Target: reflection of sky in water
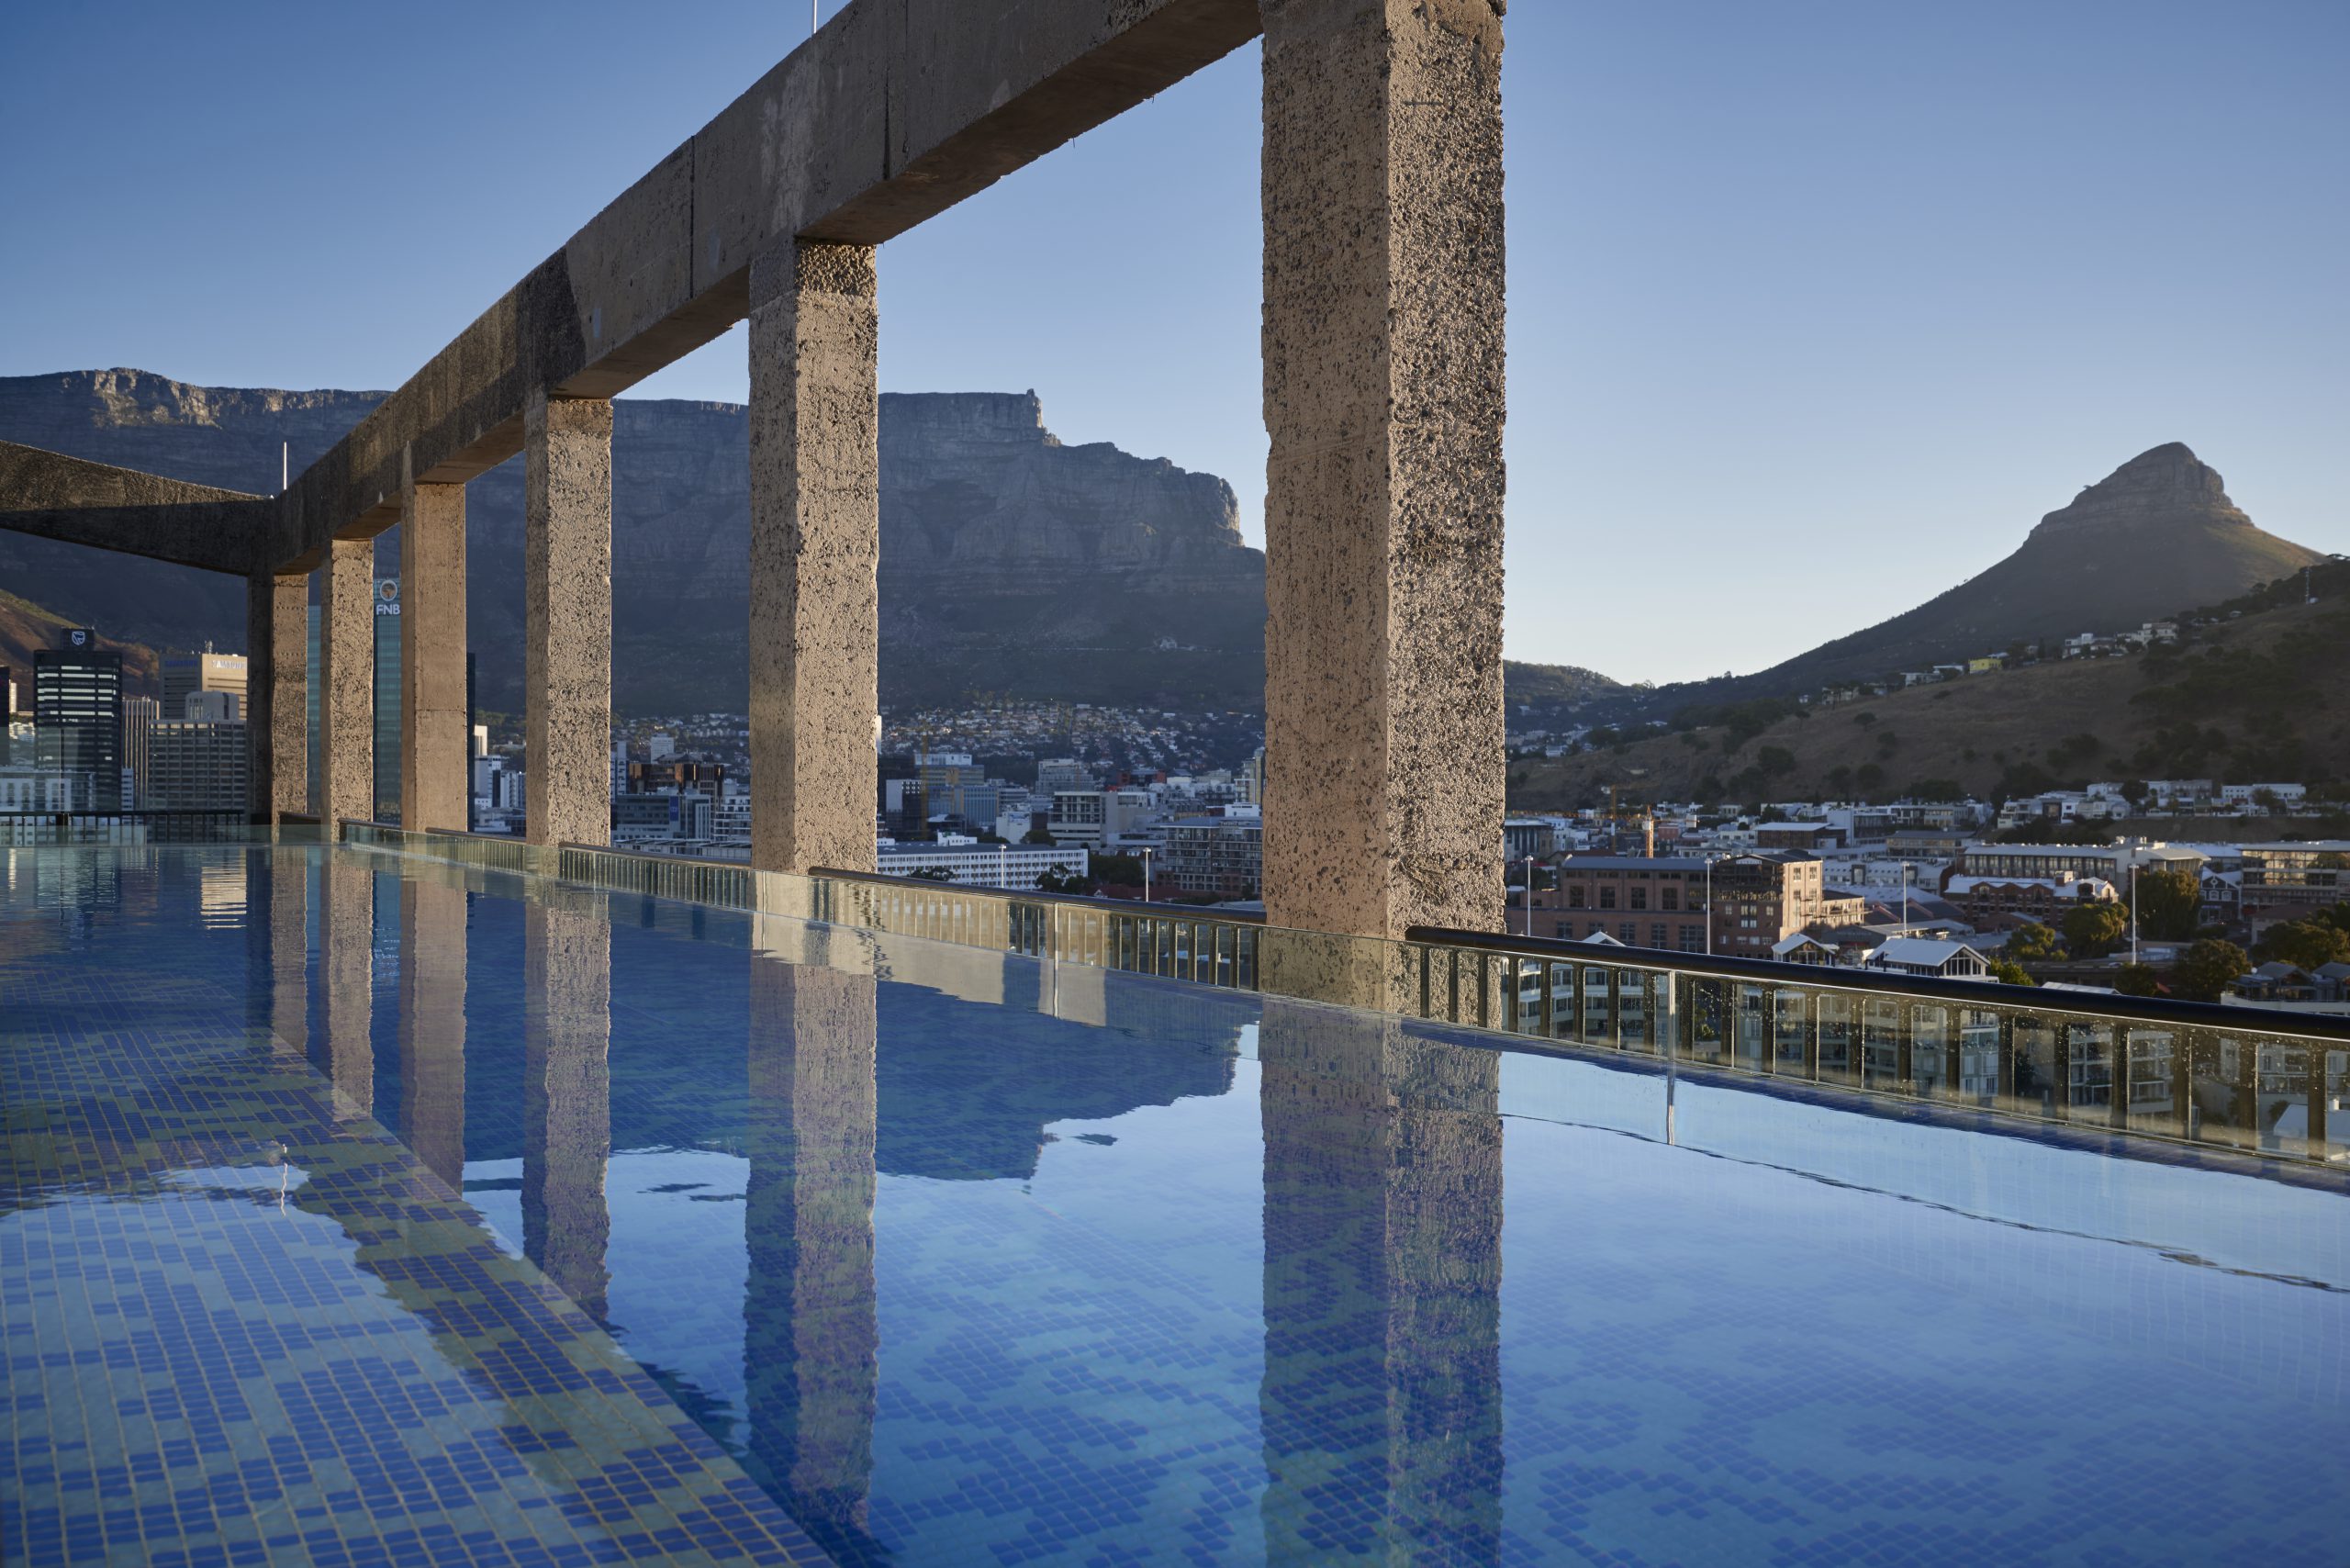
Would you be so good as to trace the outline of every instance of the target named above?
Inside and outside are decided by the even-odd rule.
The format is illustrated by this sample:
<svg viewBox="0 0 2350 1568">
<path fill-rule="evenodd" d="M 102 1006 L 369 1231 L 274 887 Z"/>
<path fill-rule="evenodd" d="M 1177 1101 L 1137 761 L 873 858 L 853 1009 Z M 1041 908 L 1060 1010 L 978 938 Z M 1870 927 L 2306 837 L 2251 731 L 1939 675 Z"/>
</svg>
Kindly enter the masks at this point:
<svg viewBox="0 0 2350 1568">
<path fill-rule="evenodd" d="M 755 956 L 744 917 L 614 898 L 610 916 L 524 914 L 508 878 L 476 879 L 464 914 L 462 1010 L 398 945 L 399 882 L 377 879 L 365 1048 L 335 1050 L 315 956 L 306 999 L 275 994 L 200 857 L 158 857 L 148 870 L 63 884 L 41 917 L 0 896 L 0 918 L 68 935 L 41 958 L 114 976 L 136 930 L 139 965 L 220 981 L 230 1011 L 297 1005 L 310 1062 L 364 1081 L 342 1096 L 421 1150 L 462 1144 L 469 1234 L 513 1270 L 528 1256 L 590 1292 L 618 1349 L 842 1557 L 896 1563 L 1096 1561 L 1127 1549 L 1176 1562 L 1438 1561 L 2104 1562 L 2338 1556 L 2339 1457 L 2350 1434 L 2350 1236 L 2341 1193 L 1679 1081 L 1668 1145 L 1662 1074 L 1561 1056 L 1502 1055 L 1413 1025 L 1113 977 L 1065 1017 L 1035 963 L 893 940 L 877 957 L 884 980 Z M 308 1166 L 281 1169 L 259 1124 L 162 1173 L 163 1185 L 258 1217 L 282 1179 L 313 1206 L 337 1201 Z M 411 1002 L 464 1036 L 462 1054 L 417 1048 L 400 1010 Z M 773 922 L 761 946 L 810 940 Z"/>
</svg>

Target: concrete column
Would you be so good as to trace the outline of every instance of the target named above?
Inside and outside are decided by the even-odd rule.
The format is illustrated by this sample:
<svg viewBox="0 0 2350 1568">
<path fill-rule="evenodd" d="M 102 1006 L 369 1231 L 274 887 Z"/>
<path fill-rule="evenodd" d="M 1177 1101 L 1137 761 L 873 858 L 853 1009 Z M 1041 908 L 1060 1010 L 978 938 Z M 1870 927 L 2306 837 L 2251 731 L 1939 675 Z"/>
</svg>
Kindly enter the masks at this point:
<svg viewBox="0 0 2350 1568">
<path fill-rule="evenodd" d="M 606 845 L 610 840 L 611 405 L 606 400 L 552 400 L 534 391 L 525 409 L 526 808 L 530 843 Z"/>
<path fill-rule="evenodd" d="M 1264 1148 L 1264 1362 L 1259 1417 L 1269 1484 L 1260 1502 L 1267 1561 L 1287 1563 L 1337 1561 L 1493 1562 L 1500 1561 L 1503 1400 L 1499 1361 L 1503 1144 L 1495 1055 L 1409 1037 L 1401 1020 L 1368 1021 L 1268 998 L 1259 1031 Z"/>
<path fill-rule="evenodd" d="M 878 330 L 875 258 L 872 247 L 791 241 L 755 260 L 751 272 L 749 453 L 752 514 L 749 647 L 753 866 L 762 869 L 802 871 L 818 865 L 868 871 L 874 868 L 875 716 L 878 711 Z"/>
<path fill-rule="evenodd" d="M 1264 890 L 1271 924 L 1392 938 L 1416 924 L 1495 929 L 1505 909 L 1501 856 L 1505 775 L 1502 704 L 1504 274 L 1500 0 L 1263 0 L 1264 412 L 1268 430 L 1268 730 Z"/>
<path fill-rule="evenodd" d="M 307 576 L 282 577 L 264 572 L 248 579 L 248 687 L 246 707 L 250 756 L 248 803 L 255 821 L 274 824 L 281 813 L 305 814 L 308 811 L 307 625 L 308 585 Z"/>
<path fill-rule="evenodd" d="M 465 665 L 467 648 L 466 598 L 465 490 L 463 483 L 411 486 L 404 492 L 401 524 L 401 825 L 411 830 L 467 827 L 471 788 L 466 730 Z"/>
<path fill-rule="evenodd" d="M 375 875 L 367 866 L 330 860 L 322 871 L 325 886 L 319 946 L 326 1037 L 323 1065 L 340 1096 L 359 1114 L 372 1114 L 374 1078 L 372 1005 Z"/>
<path fill-rule="evenodd" d="M 464 1155 L 465 1015 L 468 898 L 463 886 L 410 879 L 401 882 L 402 944 L 399 980 L 399 1064 L 403 1094 L 401 1132 L 420 1159 L 454 1191 L 462 1191 Z"/>
<path fill-rule="evenodd" d="M 611 1144 L 609 1092 L 610 1000 L 610 927 L 597 910 L 530 903 L 525 908 L 524 1159 L 522 1202 L 525 1254 L 570 1298 L 599 1321 L 606 1313 L 610 1219 L 604 1180 Z"/>
<path fill-rule="evenodd" d="M 877 984 L 870 973 L 845 973 L 816 962 L 792 964 L 755 951 L 751 958 L 747 1223 L 749 1266 L 744 1308 L 745 1408 L 750 1420 L 745 1465 L 841 1561 L 876 1560 L 866 1529 L 878 1384 L 878 1317 L 875 1272 Z"/>
<path fill-rule="evenodd" d="M 331 543 L 322 585 L 320 613 L 320 722 L 322 727 L 320 813 L 329 825 L 344 819 L 373 820 L 375 813 L 374 770 L 374 541 L 337 539 Z"/>
</svg>

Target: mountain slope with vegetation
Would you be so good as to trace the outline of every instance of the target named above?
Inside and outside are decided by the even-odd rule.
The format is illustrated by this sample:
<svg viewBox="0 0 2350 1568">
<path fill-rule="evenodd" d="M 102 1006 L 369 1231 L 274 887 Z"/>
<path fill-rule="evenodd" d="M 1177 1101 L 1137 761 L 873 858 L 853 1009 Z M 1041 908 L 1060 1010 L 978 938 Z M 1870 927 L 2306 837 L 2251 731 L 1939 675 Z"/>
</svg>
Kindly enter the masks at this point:
<svg viewBox="0 0 2350 1568">
<path fill-rule="evenodd" d="M 1832 641 L 1757 674 L 1663 689 L 1650 717 L 1684 702 L 1801 695 L 1840 682 L 1872 680 L 2033 643 L 2047 644 L 2078 633 L 2115 633 L 2177 612 L 2181 607 L 2242 593 L 2326 559 L 2321 553 L 2260 530 L 2227 495 L 2221 475 L 2182 443 L 2172 442 L 2143 452 L 2042 519 L 2017 550 L 1986 570 L 1901 615 Z"/>
<path fill-rule="evenodd" d="M 2350 780 L 2350 565 L 2330 564 L 2311 574 L 2319 602 L 2305 604 L 2300 575 L 2199 613 L 2209 621 L 2186 644 L 2132 656 L 2036 663 L 1816 709 L 1774 699 L 1686 711 L 1687 727 L 1618 740 L 1602 732 L 1598 747 L 1558 759 L 1513 761 L 1509 801 L 1519 810 L 1565 809 L 1602 803 L 1612 784 L 1629 798 L 1751 802 L 1767 799 L 2002 798 L 2103 779 L 2209 777 L 2239 783 Z"/>
</svg>

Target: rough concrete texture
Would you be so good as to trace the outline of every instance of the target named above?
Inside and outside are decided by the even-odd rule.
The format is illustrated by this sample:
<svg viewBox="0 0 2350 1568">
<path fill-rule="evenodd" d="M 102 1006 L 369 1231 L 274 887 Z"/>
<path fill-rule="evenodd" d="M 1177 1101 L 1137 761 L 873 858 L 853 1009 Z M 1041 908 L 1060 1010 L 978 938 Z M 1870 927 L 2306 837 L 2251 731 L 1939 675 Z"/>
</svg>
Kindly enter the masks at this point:
<svg viewBox="0 0 2350 1568">
<path fill-rule="evenodd" d="M 374 873 L 367 866 L 332 861 L 323 868 L 324 904 L 319 947 L 323 992 L 327 1070 L 337 1093 L 338 1114 L 361 1118 L 372 1114 L 374 1085 L 372 1015 L 374 921 Z"/>
<path fill-rule="evenodd" d="M 321 587 L 319 653 L 321 747 L 318 812 L 330 823 L 345 820 L 371 821 L 375 814 L 374 767 L 374 545 L 372 540 L 336 540 L 330 553 Z"/>
<path fill-rule="evenodd" d="M 1394 938 L 1415 924 L 1491 928 L 1504 904 L 1499 857 L 1505 778 L 1502 709 L 1504 280 L 1500 6 L 1496 0 L 1264 0 L 1264 412 L 1271 444 L 1268 473 L 1268 801 L 1263 886 L 1271 924 Z"/>
<path fill-rule="evenodd" d="M 404 496 L 401 531 L 401 823 L 409 829 L 467 828 L 470 799 L 465 669 L 467 649 L 465 497 L 464 485 L 412 485 Z"/>
<path fill-rule="evenodd" d="M 1438 1542 L 1447 1562 L 1499 1562 L 1503 1406 L 1499 1349 L 1504 1133 L 1498 1112 L 1498 1057 L 1412 1038 L 1400 1019 L 1377 1025 L 1279 1000 L 1267 1001 L 1259 1034 L 1264 1152 L 1264 1372 L 1259 1402 L 1268 1482 L 1261 1506 L 1268 1561 L 1416 1561 Z M 1384 1484 L 1379 1506 L 1326 1506 L 1341 1478 L 1369 1476 Z"/>
<path fill-rule="evenodd" d="M 874 253 L 870 247 L 800 242 L 785 245 L 755 266 L 750 335 L 750 742 L 755 868 L 799 871 L 820 866 L 869 872 L 875 866 L 873 777 L 878 660 L 878 336 Z"/>
<path fill-rule="evenodd" d="M 270 537 L 277 510 L 277 501 L 230 490 L 181 482 L 9 442 L 0 442 L 0 528 L 242 577 L 253 568 Z"/>
<path fill-rule="evenodd" d="M 566 1294 L 600 1322 L 605 1314 L 610 1215 L 603 1184 L 610 1148 L 610 928 L 601 912 L 584 899 L 578 904 L 532 902 L 525 907 L 525 991 L 522 1209 L 525 1253 Z"/>
<path fill-rule="evenodd" d="M 877 982 L 871 975 L 783 962 L 755 951 L 750 958 L 748 1074 L 753 1109 L 746 1132 L 748 1278 L 744 1294 L 746 1406 L 751 1429 L 745 1467 L 822 1540 L 865 1529 L 878 1373 L 874 1211 L 877 1186 Z"/>
<path fill-rule="evenodd" d="M 281 813 L 308 813 L 308 577 L 279 577 L 264 573 L 247 578 L 247 625 L 248 682 L 245 712 L 250 747 L 248 805 L 257 822 L 274 823 Z"/>
<path fill-rule="evenodd" d="M 525 450 L 525 601 L 526 816 L 530 843 L 610 843 L 611 407 L 599 400 L 551 400 L 538 396 L 529 405 Z"/>
<path fill-rule="evenodd" d="M 463 884 L 409 878 L 400 882 L 402 941 L 399 978 L 399 1053 L 402 1090 L 402 1134 L 420 1159 L 454 1191 L 462 1191 L 464 1151 L 465 1012 L 468 899 Z"/>
<path fill-rule="evenodd" d="M 870 246 L 905 230 L 1246 43 L 1259 31 L 1256 0 L 1024 0 L 1021 5 L 923 0 L 860 4 L 845 8 L 489 308 L 296 482 L 277 517 L 269 559 L 282 568 L 314 566 L 337 530 L 379 531 L 396 521 L 403 482 L 464 482 L 517 451 L 532 388 L 603 399 L 722 333 L 745 313 L 751 260 L 795 235 Z"/>
</svg>

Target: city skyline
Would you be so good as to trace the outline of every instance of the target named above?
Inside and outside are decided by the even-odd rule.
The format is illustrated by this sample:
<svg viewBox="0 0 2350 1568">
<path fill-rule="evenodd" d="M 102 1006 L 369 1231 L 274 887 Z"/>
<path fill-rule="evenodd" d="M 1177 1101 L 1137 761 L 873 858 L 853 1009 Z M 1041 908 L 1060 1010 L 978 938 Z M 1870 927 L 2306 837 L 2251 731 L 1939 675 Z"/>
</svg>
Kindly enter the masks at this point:
<svg viewBox="0 0 2350 1568">
<path fill-rule="evenodd" d="M 2277 5 L 2231 13 L 2222 51 L 2195 7 L 2079 7 L 2053 20 L 2011 6 L 1927 21 L 1839 8 L 1765 21 L 1707 9 L 1639 17 L 1546 8 L 1514 17 L 1505 82 L 1513 249 L 1508 654 L 1660 681 L 1754 669 L 1897 611 L 1996 561 L 2076 488 L 2160 441 L 2192 444 L 2263 528 L 2321 549 L 2350 549 L 2350 484 L 2337 449 L 2350 328 L 2324 265 L 2344 236 L 2339 206 L 2307 202 L 2346 116 L 2322 95 L 2350 28 L 2320 6 Z M 157 16 L 127 39 L 76 17 L 43 17 L 6 73 L 9 142 L 39 152 L 0 174 L 13 204 L 106 242 L 30 248 L 0 261 L 0 283 L 49 307 L 13 326 L 0 374 L 122 363 L 208 384 L 388 386 L 695 124 L 708 97 L 800 41 L 791 17 L 711 6 L 698 25 L 631 39 L 632 90 L 520 164 L 530 177 L 442 193 L 433 222 L 386 220 L 381 191 L 337 185 L 335 166 L 450 168 L 455 146 L 504 136 L 521 151 L 613 37 L 582 24 L 526 92 L 497 66 L 501 19 L 475 56 L 420 65 L 432 27 L 340 51 L 337 17 Z M 883 249 L 882 385 L 890 391 L 1036 386 L 1067 441 L 1103 440 L 1230 479 L 1257 543 L 1265 442 L 1258 409 L 1255 50 L 1247 50 Z M 190 81 L 237 80 L 255 111 L 215 138 L 175 140 L 62 114 L 102 80 L 131 95 Z M 1665 570 L 1659 540 L 1698 561 L 1753 546 L 1739 571 L 1673 570 L 1683 628 L 1631 669 L 1612 659 L 1641 612 L 1576 590 Z M 430 82 L 434 112 L 305 140 L 282 131 L 364 83 Z M 632 395 L 740 399 L 745 375 L 741 330 L 640 384 Z M 1749 589 L 1802 588 L 1809 612 L 1768 620 L 1736 613 Z M 333 84 L 278 66 L 325 53 L 348 64 Z M 169 245 L 184 262 L 163 273 L 139 257 Z"/>
</svg>

